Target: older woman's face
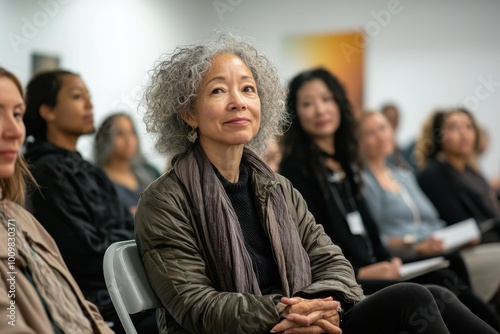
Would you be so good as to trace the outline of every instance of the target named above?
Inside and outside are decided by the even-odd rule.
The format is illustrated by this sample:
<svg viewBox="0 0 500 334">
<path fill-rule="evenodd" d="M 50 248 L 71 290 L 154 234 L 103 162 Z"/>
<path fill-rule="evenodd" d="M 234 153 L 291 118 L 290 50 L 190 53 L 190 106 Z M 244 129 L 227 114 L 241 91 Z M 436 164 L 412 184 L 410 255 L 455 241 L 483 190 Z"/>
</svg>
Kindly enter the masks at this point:
<svg viewBox="0 0 500 334">
<path fill-rule="evenodd" d="M 318 139 L 322 139 L 326 137 L 332 137 L 337 130 L 340 124 L 340 112 L 334 98 L 333 94 L 323 80 L 319 79 L 314 79 L 304 83 L 301 88 L 297 90 L 297 114 L 301 125 L 305 132 L 311 136 Z"/>
<path fill-rule="evenodd" d="M 0 178 L 5 178 L 9 177 L 14 173 L 15 163 L 18 157 L 20 149 L 24 139 L 25 133 L 25 129 L 23 121 L 23 117 L 25 110 L 25 105 L 22 96 L 13 82 L 7 78 L 1 77 L 0 80 Z"/>
<path fill-rule="evenodd" d="M 374 159 L 386 158 L 392 154 L 394 150 L 394 131 L 388 120 L 383 114 L 377 113 L 368 116 L 361 121 L 359 125 L 359 137 L 360 149 L 364 157 L 369 160 Z"/>
<path fill-rule="evenodd" d="M 251 71 L 245 63 L 238 57 L 232 54 L 220 54 L 214 58 L 211 68 L 204 76 L 198 90 L 195 106 L 195 113 L 187 117 L 186 121 L 191 125 L 198 128 L 200 144 L 205 148 L 222 148 L 237 145 L 243 145 L 248 142 L 257 134 L 260 124 L 260 101 L 255 80 Z"/>
</svg>

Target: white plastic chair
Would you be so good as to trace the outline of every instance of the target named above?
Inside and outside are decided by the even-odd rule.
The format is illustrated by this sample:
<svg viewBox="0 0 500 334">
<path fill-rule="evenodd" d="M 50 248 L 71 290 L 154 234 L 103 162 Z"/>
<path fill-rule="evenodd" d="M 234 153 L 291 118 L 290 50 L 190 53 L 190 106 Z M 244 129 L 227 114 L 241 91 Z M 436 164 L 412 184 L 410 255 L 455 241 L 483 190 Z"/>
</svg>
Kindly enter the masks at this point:
<svg viewBox="0 0 500 334">
<path fill-rule="evenodd" d="M 114 243 L 109 246 L 105 253 L 103 265 L 105 282 L 111 299 L 121 322 L 127 334 L 138 334 L 129 315 L 161 307 L 162 305 L 150 286 L 135 240 L 129 240 Z"/>
</svg>

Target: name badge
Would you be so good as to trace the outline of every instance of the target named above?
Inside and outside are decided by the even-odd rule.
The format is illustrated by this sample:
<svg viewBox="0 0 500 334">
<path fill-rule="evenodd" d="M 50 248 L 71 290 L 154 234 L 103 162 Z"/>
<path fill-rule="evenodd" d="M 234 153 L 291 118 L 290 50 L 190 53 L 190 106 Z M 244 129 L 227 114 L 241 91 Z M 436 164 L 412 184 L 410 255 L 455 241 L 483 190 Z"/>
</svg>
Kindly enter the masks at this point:
<svg viewBox="0 0 500 334">
<path fill-rule="evenodd" d="M 346 218 L 351 232 L 354 235 L 361 235 L 365 233 L 365 229 L 363 223 L 360 213 L 357 211 L 353 211 L 355 212 L 348 213 Z"/>
</svg>

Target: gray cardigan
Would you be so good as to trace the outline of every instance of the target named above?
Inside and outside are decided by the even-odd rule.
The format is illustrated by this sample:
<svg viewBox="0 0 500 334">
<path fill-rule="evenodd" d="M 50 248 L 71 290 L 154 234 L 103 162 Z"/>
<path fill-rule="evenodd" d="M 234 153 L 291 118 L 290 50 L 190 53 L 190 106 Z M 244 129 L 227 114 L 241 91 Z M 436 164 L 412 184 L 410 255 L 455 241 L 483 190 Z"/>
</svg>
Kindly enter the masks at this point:
<svg viewBox="0 0 500 334">
<path fill-rule="evenodd" d="M 387 245 L 387 243 L 390 237 L 402 237 L 409 234 L 413 235 L 417 241 L 421 241 L 427 238 L 435 231 L 445 226 L 445 223 L 439 219 L 438 213 L 432 204 L 419 187 L 413 174 L 409 171 L 389 165 L 392 173 L 402 189 L 400 192 L 395 192 L 384 190 L 379 183 L 367 165 L 362 173 L 364 183 L 363 194 L 371 212 L 378 226 L 383 243 Z M 405 192 L 414 204 L 420 217 L 420 221 L 416 221 L 412 210 L 405 200 L 403 191 Z"/>
</svg>

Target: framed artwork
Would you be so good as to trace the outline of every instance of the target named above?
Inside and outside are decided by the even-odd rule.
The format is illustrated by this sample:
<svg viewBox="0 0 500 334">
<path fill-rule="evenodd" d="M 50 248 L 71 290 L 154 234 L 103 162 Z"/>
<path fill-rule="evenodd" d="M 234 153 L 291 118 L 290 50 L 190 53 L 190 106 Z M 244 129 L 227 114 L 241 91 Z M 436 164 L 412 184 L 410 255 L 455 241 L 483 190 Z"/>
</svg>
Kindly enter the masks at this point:
<svg viewBox="0 0 500 334">
<path fill-rule="evenodd" d="M 58 56 L 42 54 L 38 53 L 33 53 L 32 56 L 32 75 L 42 71 L 53 70 L 59 68 L 60 62 L 60 60 Z"/>
<path fill-rule="evenodd" d="M 336 76 L 343 84 L 346 90 L 355 112 L 360 111 L 363 105 L 363 82 L 364 60 L 364 37 L 363 33 L 357 32 L 349 32 L 345 33 L 319 34 L 310 35 L 290 36 L 285 39 L 284 51 L 286 68 L 294 74 L 317 67 L 322 67 L 328 70 Z"/>
</svg>

